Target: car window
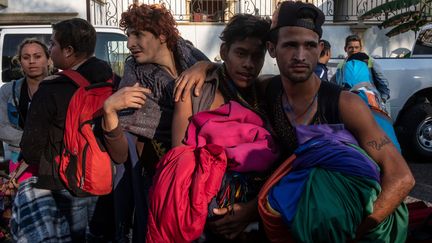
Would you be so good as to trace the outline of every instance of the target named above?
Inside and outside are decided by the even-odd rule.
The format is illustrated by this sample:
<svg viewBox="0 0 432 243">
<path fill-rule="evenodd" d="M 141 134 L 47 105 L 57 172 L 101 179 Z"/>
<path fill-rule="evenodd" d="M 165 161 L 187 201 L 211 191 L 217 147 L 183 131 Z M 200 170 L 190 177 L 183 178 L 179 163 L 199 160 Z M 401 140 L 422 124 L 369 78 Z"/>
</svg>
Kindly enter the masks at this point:
<svg viewBox="0 0 432 243">
<path fill-rule="evenodd" d="M 8 82 L 12 80 L 17 79 L 22 77 L 22 75 L 19 64 L 16 62 L 12 62 L 13 57 L 17 53 L 18 45 L 26 38 L 36 38 L 46 44 L 49 44 L 50 34 L 32 34 L 34 35 L 26 34 L 5 34 L 3 43 L 2 70 L 2 82 Z"/>
<path fill-rule="evenodd" d="M 130 51 L 127 48 L 127 40 L 126 36 L 120 34 L 112 33 L 97 33 L 97 41 L 96 45 L 95 54 L 100 59 L 104 60 L 110 64 L 113 70 L 117 75 L 121 76 L 123 75 L 124 65 L 125 60 Z"/>
<path fill-rule="evenodd" d="M 114 72 L 121 77 L 123 74 L 124 66 L 124 62 L 129 52 L 126 45 L 127 39 L 125 35 L 114 33 L 105 33 L 97 32 L 97 41 L 95 51 L 95 56 L 109 63 L 113 69 Z M 15 62 L 11 62 L 17 51 L 18 45 L 20 43 L 26 38 L 36 38 L 48 45 L 51 34 L 6 34 L 4 37 L 2 63 L 2 82 L 5 83 L 22 77 L 22 75 L 19 64 Z"/>
<path fill-rule="evenodd" d="M 422 31 L 419 35 L 419 36 L 416 41 L 416 43 L 413 50 L 413 55 L 432 55 L 432 29 L 428 29 L 424 31 Z"/>
</svg>

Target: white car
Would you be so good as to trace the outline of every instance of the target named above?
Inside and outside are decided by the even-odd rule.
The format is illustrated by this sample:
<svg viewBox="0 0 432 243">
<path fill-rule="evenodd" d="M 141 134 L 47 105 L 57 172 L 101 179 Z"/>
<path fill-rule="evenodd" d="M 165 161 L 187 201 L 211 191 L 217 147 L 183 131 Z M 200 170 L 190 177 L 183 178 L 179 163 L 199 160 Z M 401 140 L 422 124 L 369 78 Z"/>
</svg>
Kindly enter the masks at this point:
<svg viewBox="0 0 432 243">
<path fill-rule="evenodd" d="M 375 59 L 381 68 L 384 75 L 389 81 L 390 97 L 389 101 L 391 114 L 396 132 L 404 154 L 417 159 L 424 159 L 428 161 L 432 161 L 432 60 L 432 23 L 423 27 L 420 31 L 416 41 L 409 56 L 405 58 L 377 58 Z M 337 60 L 332 60 L 329 66 L 334 69 L 342 59 Z"/>
</svg>

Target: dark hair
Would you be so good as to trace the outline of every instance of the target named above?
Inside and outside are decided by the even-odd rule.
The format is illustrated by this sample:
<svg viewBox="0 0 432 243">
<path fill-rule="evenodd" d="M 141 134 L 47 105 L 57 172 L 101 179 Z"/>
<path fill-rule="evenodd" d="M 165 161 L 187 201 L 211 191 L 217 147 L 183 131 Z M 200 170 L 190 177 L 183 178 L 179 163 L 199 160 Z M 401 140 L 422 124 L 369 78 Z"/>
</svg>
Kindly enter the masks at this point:
<svg viewBox="0 0 432 243">
<path fill-rule="evenodd" d="M 84 19 L 76 18 L 69 19 L 59 22 L 52 25 L 55 36 L 56 41 L 58 41 L 62 49 L 69 46 L 73 47 L 75 53 L 82 54 L 89 56 L 93 55 L 95 49 L 96 41 L 96 32 L 93 26 Z"/>
<path fill-rule="evenodd" d="M 243 40 L 247 38 L 259 38 L 262 42 L 262 48 L 265 48 L 265 44 L 270 26 L 270 22 L 264 19 L 253 15 L 247 14 L 235 14 L 230 20 L 222 32 L 219 37 L 227 46 L 229 48 L 235 41 L 239 41 Z"/>
<path fill-rule="evenodd" d="M 143 4 L 139 5 L 134 3 L 128 7 L 127 11 L 122 13 L 119 27 L 126 31 L 128 28 L 132 28 L 138 31 L 147 31 L 158 37 L 163 34 L 166 37 L 167 47 L 171 50 L 175 49 L 175 47 L 179 38 L 179 32 L 177 28 L 177 24 L 172 15 L 170 11 L 162 4 Z"/>
<path fill-rule="evenodd" d="M 357 35 L 353 34 L 355 35 L 350 35 L 346 37 L 345 42 L 345 47 L 347 47 L 350 42 L 357 41 L 360 43 L 361 46 L 362 44 L 361 38 Z"/>
<path fill-rule="evenodd" d="M 270 31 L 268 36 L 268 40 L 275 45 L 278 43 L 279 29 L 281 28 L 278 28 Z"/>
<path fill-rule="evenodd" d="M 326 40 L 325 39 L 321 39 L 320 42 L 321 44 L 321 41 L 324 45 L 324 47 L 320 54 L 320 57 L 324 57 L 322 56 L 326 55 L 327 52 L 330 51 L 331 47 L 330 43 Z"/>
<path fill-rule="evenodd" d="M 297 14 L 297 19 L 299 19 L 303 20 L 302 22 L 314 23 L 315 21 L 316 16 L 316 12 L 313 10 L 309 8 L 301 8 Z M 279 35 L 279 29 L 281 28 L 274 28 L 276 29 L 272 29 L 269 34 L 269 41 L 273 43 L 273 44 L 277 44 Z"/>
</svg>

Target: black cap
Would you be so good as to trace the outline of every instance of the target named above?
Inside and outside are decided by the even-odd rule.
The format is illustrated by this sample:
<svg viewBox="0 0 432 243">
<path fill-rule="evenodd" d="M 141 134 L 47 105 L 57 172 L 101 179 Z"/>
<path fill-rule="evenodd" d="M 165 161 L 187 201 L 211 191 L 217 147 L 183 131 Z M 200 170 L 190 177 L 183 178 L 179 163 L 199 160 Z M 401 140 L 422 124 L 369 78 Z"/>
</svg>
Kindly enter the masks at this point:
<svg viewBox="0 0 432 243">
<path fill-rule="evenodd" d="M 274 12 L 272 20 L 271 31 L 279 28 L 285 26 L 296 26 L 306 28 L 311 30 L 317 33 L 321 39 L 322 35 L 322 26 L 325 20 L 325 17 L 322 11 L 314 5 L 309 3 L 305 3 L 300 1 L 283 1 L 280 5 Z M 304 13 L 307 11 L 308 15 L 306 17 Z"/>
</svg>

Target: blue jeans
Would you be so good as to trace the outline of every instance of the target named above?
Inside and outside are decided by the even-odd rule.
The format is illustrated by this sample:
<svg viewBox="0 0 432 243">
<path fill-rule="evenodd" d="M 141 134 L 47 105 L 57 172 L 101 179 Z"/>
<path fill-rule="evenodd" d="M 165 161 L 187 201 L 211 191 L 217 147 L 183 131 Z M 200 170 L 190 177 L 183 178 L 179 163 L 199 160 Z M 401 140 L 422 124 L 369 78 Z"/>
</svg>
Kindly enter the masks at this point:
<svg viewBox="0 0 432 243">
<path fill-rule="evenodd" d="M 75 242 L 85 242 L 91 238 L 91 234 L 89 224 L 93 216 L 95 210 L 96 202 L 98 198 L 97 196 L 85 197 L 79 197 L 73 196 L 68 190 L 64 189 L 62 190 L 52 191 L 52 195 L 56 202 L 58 210 L 64 215 L 68 222 L 71 233 L 72 241 Z"/>
</svg>

